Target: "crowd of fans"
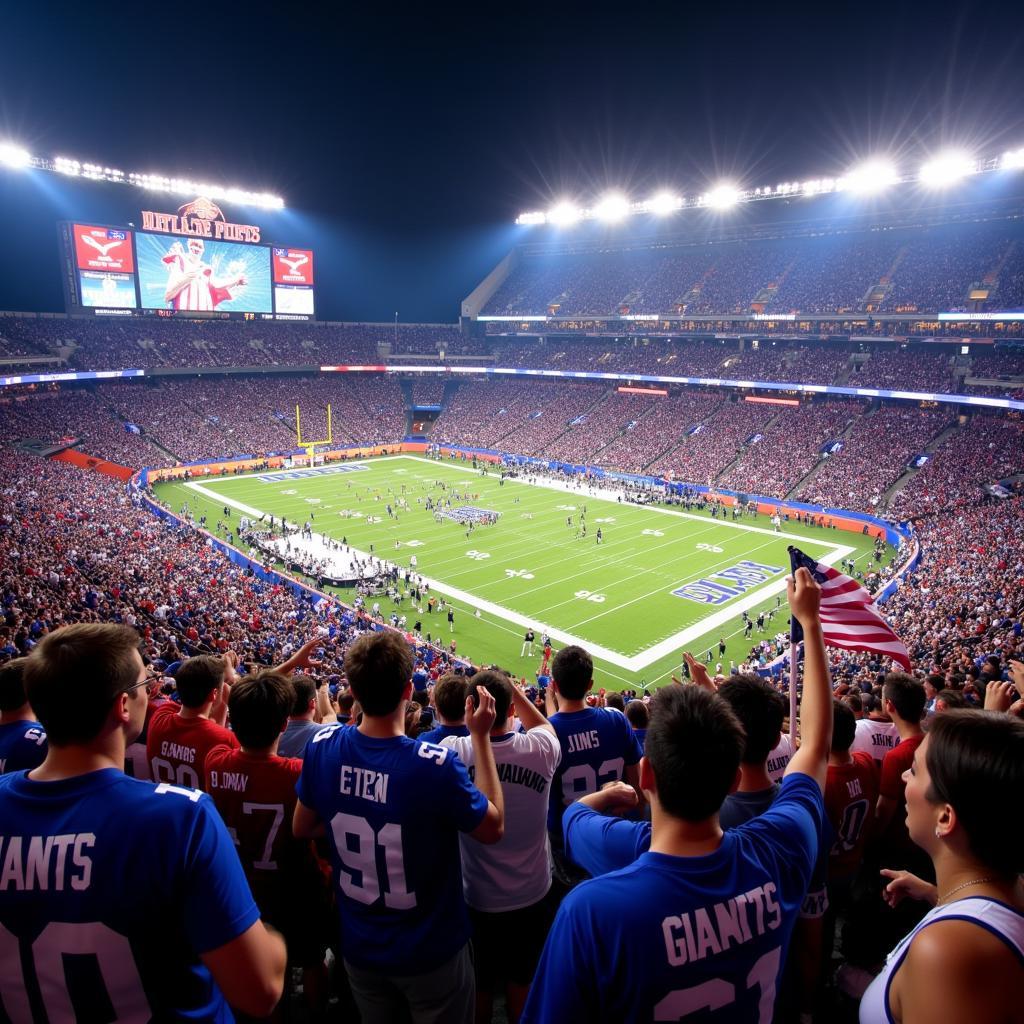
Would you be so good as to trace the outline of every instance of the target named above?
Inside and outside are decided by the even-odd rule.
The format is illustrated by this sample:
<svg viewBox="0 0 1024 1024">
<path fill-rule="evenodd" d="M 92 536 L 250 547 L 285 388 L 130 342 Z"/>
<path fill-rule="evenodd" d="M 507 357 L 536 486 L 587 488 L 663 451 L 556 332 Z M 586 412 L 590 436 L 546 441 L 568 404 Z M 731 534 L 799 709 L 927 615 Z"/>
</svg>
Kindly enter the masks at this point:
<svg viewBox="0 0 1024 1024">
<path fill-rule="evenodd" d="M 897 390 L 913 390 L 940 393 L 956 393 L 953 358 L 949 353 L 934 353 L 909 350 L 881 350 L 873 352 L 868 360 L 850 372 L 848 383 L 854 387 L 874 387 Z"/>
<path fill-rule="evenodd" d="M 860 403 L 846 401 L 806 403 L 797 409 L 785 407 L 765 430 L 759 439 L 745 448 L 735 464 L 717 480 L 720 485 L 739 492 L 784 497 L 810 470 L 821 456 L 823 446 L 841 435 L 850 421 L 863 411 Z"/>
<path fill-rule="evenodd" d="M 950 424 L 950 415 L 940 410 L 925 410 L 898 405 L 887 405 L 857 419 L 843 440 L 841 448 L 824 456 L 820 469 L 802 487 L 797 496 L 802 500 L 831 507 L 869 510 L 876 507 L 887 490 L 908 468 L 912 459 L 917 455 Z"/>
<path fill-rule="evenodd" d="M 1020 472 L 1018 421 L 975 415 L 931 453 L 924 451 L 950 421 L 950 412 L 887 404 L 869 412 L 851 400 L 804 402 L 799 408 L 729 400 L 716 390 L 691 389 L 665 397 L 621 393 L 609 385 L 527 380 L 461 379 L 426 435 L 432 443 L 484 448 L 728 488 L 739 492 L 784 498 L 809 474 L 797 497 L 814 503 L 872 511 L 917 455 L 928 454 L 928 460 L 895 495 L 892 513 L 900 517 L 945 506 L 945 492 L 966 475 L 981 487 Z M 399 377 L 356 374 L 249 376 L 235 375 L 140 382 L 107 382 L 82 389 L 48 390 L 6 396 L 0 403 L 0 423 L 8 440 L 77 445 L 83 453 L 134 468 L 240 456 L 285 453 L 296 450 L 295 407 L 300 406 L 304 440 L 327 440 L 327 404 L 331 404 L 333 444 L 394 443 L 405 437 L 409 412 Z M 439 380 L 412 381 L 413 402 L 440 404 L 446 391 Z M 896 386 L 899 367 L 911 365 L 907 353 L 875 354 Z M 940 358 L 921 373 L 946 368 Z M 770 350 L 755 358 L 782 360 Z M 833 440 L 842 445 L 831 453 L 824 449 Z"/>
<path fill-rule="evenodd" d="M 295 410 L 299 405 L 303 439 L 327 440 L 327 404 L 331 405 L 333 439 L 336 444 L 395 443 L 405 435 L 406 411 L 400 385 L 396 378 L 340 375 L 269 377 L 220 376 L 186 380 L 165 378 L 156 383 L 109 382 L 84 390 L 43 391 L 0 403 L 0 420 L 8 438 L 52 442 L 77 436 L 84 452 L 135 468 L 253 454 L 258 455 L 293 451 L 297 445 Z"/>
<path fill-rule="evenodd" d="M 951 432 L 932 452 L 928 461 L 895 496 L 889 508 L 889 515 L 899 518 L 933 514 L 955 506 L 964 494 L 977 495 L 984 485 L 1012 477 L 1024 471 L 1024 424 L 1019 420 L 992 416 L 976 415 L 961 429 Z"/>
<path fill-rule="evenodd" d="M 763 240 L 750 240 L 613 252 L 525 255 L 487 303 L 484 313 L 502 315 L 614 316 L 624 312 L 642 314 L 683 312 L 695 315 L 742 314 L 756 311 L 836 314 L 847 312 L 940 312 L 964 307 L 973 286 L 988 281 L 993 309 L 1012 309 L 1024 304 L 1024 249 L 1020 244 L 1020 226 L 1010 220 L 985 223 Z M 869 301 L 876 289 L 883 298 L 869 310 Z"/>
<path fill-rule="evenodd" d="M 689 429 L 711 415 L 723 400 L 713 392 L 689 390 L 681 394 L 651 399 L 645 402 L 648 410 L 635 421 L 627 425 L 621 434 L 594 456 L 594 464 L 631 473 L 640 473 L 660 455 L 679 444 Z"/>
<path fill-rule="evenodd" d="M 685 437 L 676 447 L 664 453 L 649 466 L 648 472 L 672 479 L 701 484 L 711 484 L 737 457 L 740 451 L 755 435 L 762 433 L 771 420 L 778 415 L 779 407 L 761 404 L 723 401 L 706 419 L 689 427 Z"/>
<path fill-rule="evenodd" d="M 381 361 L 382 346 L 401 354 L 479 354 L 484 350 L 480 342 L 464 337 L 458 325 L 404 324 L 256 323 L 237 320 L 215 321 L 183 321 L 154 318 L 121 318 L 117 320 L 55 317 L 36 318 L 0 315 L 0 358 L 22 355 L 55 356 L 67 360 L 74 369 L 91 370 L 131 368 L 261 366 L 314 366 L 345 363 L 372 364 Z"/>
<path fill-rule="evenodd" d="M 0 799 L 10 835 L 42 835 L 64 789 L 32 801 L 33 787 L 80 775 L 61 825 L 94 835 L 93 885 L 141 937 L 157 913 L 183 915 L 189 944 L 218 953 L 197 964 L 178 942 L 153 966 L 141 961 L 150 1000 L 191 1013 L 203 998 L 215 1018 L 228 1002 L 250 1016 L 266 1017 L 286 992 L 286 964 L 302 975 L 302 993 L 290 997 L 302 1019 L 394 1020 L 427 998 L 442 1020 L 490 1021 L 498 995 L 510 1021 L 648 1018 L 669 979 L 660 964 L 699 969 L 676 913 L 741 897 L 748 902 L 766 862 L 773 877 L 750 920 L 751 952 L 739 923 L 733 956 L 715 962 L 716 977 L 747 977 L 751 960 L 773 959 L 754 996 L 778 1023 L 853 1019 L 886 1020 L 871 1007 L 916 1006 L 956 995 L 953 966 L 994 930 L 1006 938 L 982 952 L 999 977 L 983 1000 L 973 988 L 961 995 L 977 1021 L 1011 1020 L 1018 983 L 1020 823 L 972 814 L 970 800 L 1002 812 L 1020 783 L 1024 666 L 1019 665 L 1024 587 L 1024 499 L 980 499 L 968 477 L 950 490 L 943 511 L 918 520 L 922 564 L 884 609 L 913 659 L 915 674 L 889 673 L 879 655 L 822 648 L 811 576 L 800 575 L 789 598 L 805 634 L 797 753 L 783 736 L 785 706 L 774 686 L 751 675 L 711 673 L 687 657 L 688 686 L 675 681 L 653 696 L 598 692 L 587 653 L 567 646 L 524 688 L 500 671 L 457 667 L 441 653 L 330 601 L 315 601 L 227 559 L 194 527 L 156 519 L 119 481 L 3 449 L 0 523 L 0 707 L 3 717 Z M 885 953 L 934 905 L 963 890 L 959 922 L 976 913 L 985 930 L 959 932 L 943 974 L 884 961 Z M 108 819 L 145 813 L 139 853 L 108 874 Z M 153 807 L 133 804 L 144 790 L 115 788 L 120 766 L 178 796 Z M 109 693 L 114 671 L 123 711 L 96 718 L 98 684 Z M 715 942 L 730 916 L 724 912 L 692 935 Z M 45 901 L 17 889 L 18 913 L 40 913 Z M 203 893 L 204 932 L 183 894 Z M 717 865 L 715 874 L 691 876 L 687 856 Z M 990 765 L 999 751 L 1017 773 L 1009 782 Z M 171 840 L 162 814 L 199 841 Z M 328 981 L 327 950 L 345 967 Z M 640 949 L 643 919 L 652 924 L 649 948 Z M 171 984 L 185 968 L 197 984 Z M 18 991 L 18 964 L 4 991 Z"/>
</svg>

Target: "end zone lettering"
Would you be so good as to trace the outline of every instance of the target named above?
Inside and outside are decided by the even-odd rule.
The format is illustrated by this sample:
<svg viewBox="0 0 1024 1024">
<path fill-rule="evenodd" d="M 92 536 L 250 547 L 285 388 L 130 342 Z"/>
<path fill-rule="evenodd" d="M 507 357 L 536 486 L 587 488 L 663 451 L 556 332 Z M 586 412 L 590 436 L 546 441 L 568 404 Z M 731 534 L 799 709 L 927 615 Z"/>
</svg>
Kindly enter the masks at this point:
<svg viewBox="0 0 1024 1024">
<path fill-rule="evenodd" d="M 784 567 L 778 567 L 745 560 L 734 566 L 714 572 L 713 576 L 719 579 L 704 578 L 685 585 L 672 591 L 672 595 L 702 604 L 721 605 L 785 571 Z"/>
</svg>

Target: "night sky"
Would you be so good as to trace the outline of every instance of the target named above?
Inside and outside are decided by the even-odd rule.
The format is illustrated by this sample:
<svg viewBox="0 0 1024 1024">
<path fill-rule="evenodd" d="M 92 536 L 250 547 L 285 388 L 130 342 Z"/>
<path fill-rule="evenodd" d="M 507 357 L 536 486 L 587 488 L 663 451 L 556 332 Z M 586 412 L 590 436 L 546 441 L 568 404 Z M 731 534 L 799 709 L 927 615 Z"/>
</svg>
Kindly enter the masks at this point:
<svg viewBox="0 0 1024 1024">
<path fill-rule="evenodd" d="M 832 6 L 634 3 L 476 5 L 465 11 L 442 5 L 189 4 L 88 3 L 7 5 L 0 34 L 0 135 L 42 155 L 65 155 L 141 171 L 153 170 L 280 192 L 290 208 L 282 217 L 225 204 L 228 219 L 265 225 L 267 239 L 318 250 L 319 316 L 330 319 L 454 321 L 462 299 L 524 233 L 512 224 L 517 213 L 568 195 L 585 199 L 613 185 L 643 197 L 662 185 L 693 193 L 726 176 L 749 186 L 840 172 L 861 157 L 884 151 L 913 166 L 942 145 L 957 144 L 988 155 L 1024 145 L 1024 21 L 1015 5 L 914 4 Z M 131 189 L 0 171 L 0 309 L 62 310 L 54 221 L 66 217 L 136 221 L 141 208 L 173 209 L 179 202 Z"/>
</svg>

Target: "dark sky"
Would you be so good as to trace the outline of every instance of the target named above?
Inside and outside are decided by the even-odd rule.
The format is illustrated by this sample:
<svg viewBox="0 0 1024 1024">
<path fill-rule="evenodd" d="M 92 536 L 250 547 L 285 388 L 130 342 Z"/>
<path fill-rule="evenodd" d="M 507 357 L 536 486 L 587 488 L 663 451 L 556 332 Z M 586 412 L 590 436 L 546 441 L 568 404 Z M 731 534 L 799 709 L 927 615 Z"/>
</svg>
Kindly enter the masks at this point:
<svg viewBox="0 0 1024 1024">
<path fill-rule="evenodd" d="M 613 185 L 642 196 L 662 184 L 697 192 L 722 175 L 753 185 L 838 172 L 862 155 L 885 150 L 913 165 L 942 144 L 957 143 L 991 154 L 1024 144 L 1024 21 L 1015 6 L 926 3 L 831 5 L 646 3 L 471 5 L 225 4 L 144 4 L 20 4 L 5 11 L 0 39 L 0 134 L 42 155 L 63 155 L 280 191 L 294 215 L 282 224 L 236 206 L 228 219 L 266 223 L 278 241 L 319 250 L 320 315 L 329 318 L 455 320 L 460 300 L 522 234 L 510 228 L 516 214 L 565 193 L 585 197 Z M 46 234 L 15 262 L 8 248 L 0 257 L 0 308 L 61 309 L 53 222 L 69 201 L 83 219 L 121 207 L 120 223 L 136 219 L 144 195 L 127 187 L 75 185 L 54 177 L 45 193 L 0 169 L 0 230 Z"/>
</svg>

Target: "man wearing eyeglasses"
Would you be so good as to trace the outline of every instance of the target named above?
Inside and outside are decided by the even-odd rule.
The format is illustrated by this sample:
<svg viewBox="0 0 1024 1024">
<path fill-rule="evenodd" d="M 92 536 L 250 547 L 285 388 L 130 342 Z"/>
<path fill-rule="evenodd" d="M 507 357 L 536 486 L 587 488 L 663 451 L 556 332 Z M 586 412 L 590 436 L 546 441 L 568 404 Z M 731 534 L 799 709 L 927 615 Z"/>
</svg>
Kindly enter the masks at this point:
<svg viewBox="0 0 1024 1024">
<path fill-rule="evenodd" d="M 76 624 L 55 631 L 42 640 L 26 662 L 25 683 L 29 700 L 48 736 L 48 756 L 37 769 L 0 776 L 0 818 L 5 824 L 0 844 L 0 975 L 4 979 L 0 1005 L 10 1020 L 84 1020 L 104 1006 L 110 1018 L 125 1022 L 186 1018 L 209 1022 L 230 1019 L 227 1003 L 252 1016 L 267 1016 L 281 997 L 285 965 L 284 944 L 262 924 L 231 840 L 210 799 L 198 791 L 131 779 L 122 772 L 126 746 L 137 736 L 145 718 L 149 677 L 138 651 L 138 634 L 124 625 Z"/>
</svg>

